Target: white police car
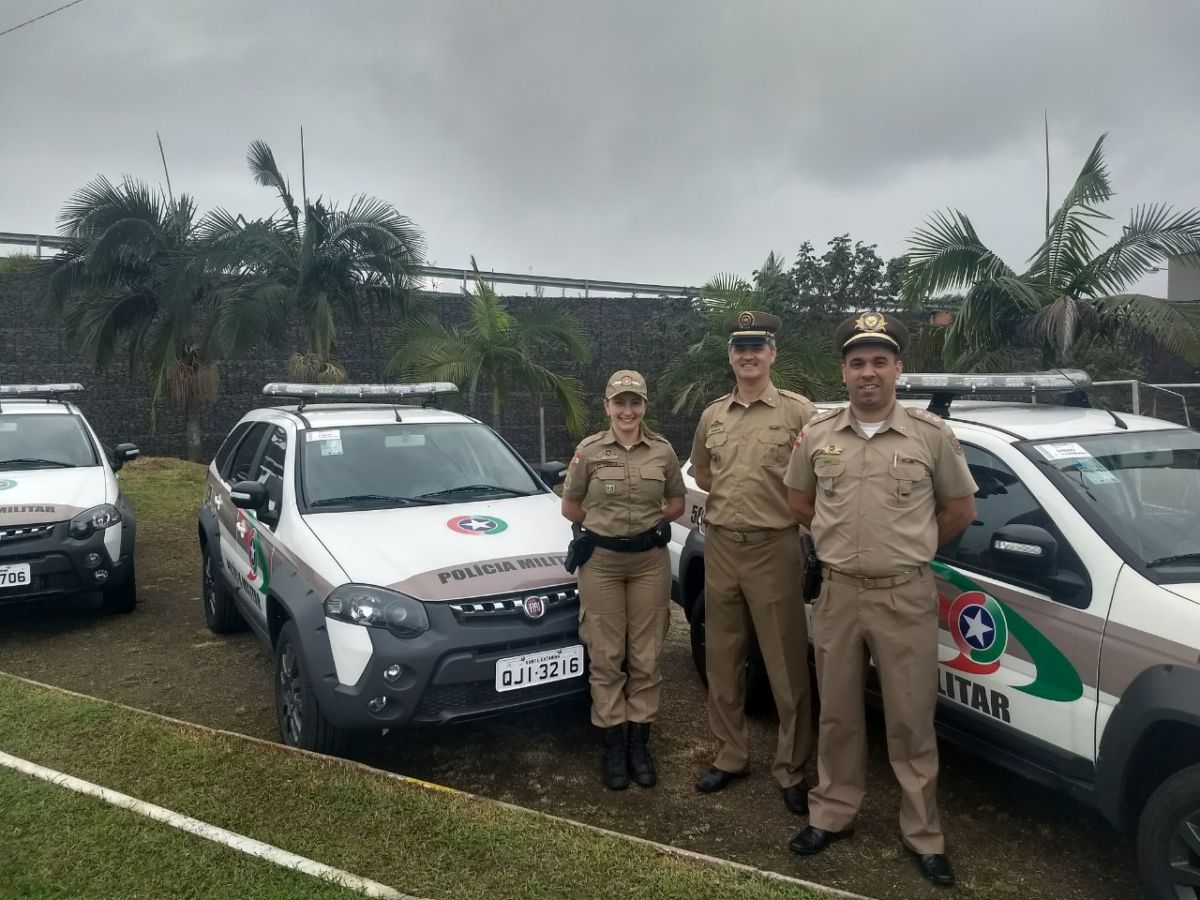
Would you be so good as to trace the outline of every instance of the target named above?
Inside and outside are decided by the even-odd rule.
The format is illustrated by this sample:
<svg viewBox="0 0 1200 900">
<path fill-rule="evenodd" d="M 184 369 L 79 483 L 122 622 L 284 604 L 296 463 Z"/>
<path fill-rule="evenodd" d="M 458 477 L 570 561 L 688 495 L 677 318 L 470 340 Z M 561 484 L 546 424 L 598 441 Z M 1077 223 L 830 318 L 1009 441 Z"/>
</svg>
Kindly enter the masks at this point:
<svg viewBox="0 0 1200 900">
<path fill-rule="evenodd" d="M 896 387 L 900 393 L 933 395 L 928 408 L 945 416 L 963 448 L 977 485 L 977 518 L 959 538 L 941 548 L 933 565 L 940 593 L 939 735 L 1094 806 L 1115 826 L 1136 826 L 1139 869 L 1148 894 L 1155 899 L 1200 898 L 1200 433 L 1162 420 L 1089 408 L 1084 372 L 1027 375 L 906 375 Z M 676 595 L 692 626 L 698 666 L 703 661 L 703 493 L 687 475 L 691 531 L 677 548 Z M 1016 393 L 1044 402 L 980 402 L 967 397 Z"/>
<path fill-rule="evenodd" d="M 574 578 L 562 566 L 571 532 L 548 485 L 561 479 L 565 466 L 550 462 L 536 473 L 491 429 L 468 416 L 410 403 L 457 390 L 453 385 L 268 385 L 263 392 L 274 399 L 298 398 L 299 404 L 254 409 L 235 426 L 209 467 L 205 500 L 198 519 L 206 622 L 218 634 L 248 625 L 274 650 L 277 715 L 281 738 L 290 745 L 336 754 L 350 732 L 462 720 L 541 704 L 587 691 L 584 650 L 577 635 L 578 599 Z"/>
<path fill-rule="evenodd" d="M 137 603 L 134 561 L 135 517 L 131 506 L 120 490 L 115 472 L 139 454 L 136 445 L 119 443 L 109 455 L 78 408 L 64 397 L 84 390 L 80 384 L 73 384 L 0 385 L 0 603 L 57 598 L 100 591 L 106 612 L 130 613 Z"/>
</svg>

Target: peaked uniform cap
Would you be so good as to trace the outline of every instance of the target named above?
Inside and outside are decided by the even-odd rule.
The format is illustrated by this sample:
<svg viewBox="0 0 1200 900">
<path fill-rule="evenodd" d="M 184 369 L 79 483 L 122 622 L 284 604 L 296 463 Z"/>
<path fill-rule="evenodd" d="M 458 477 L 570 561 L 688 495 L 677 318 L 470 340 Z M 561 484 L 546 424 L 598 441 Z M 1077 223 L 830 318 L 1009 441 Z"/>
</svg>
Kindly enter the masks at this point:
<svg viewBox="0 0 1200 900">
<path fill-rule="evenodd" d="M 648 395 L 645 378 L 635 370 L 619 370 L 609 378 L 605 391 L 605 398 L 610 399 L 622 393 L 631 393 L 636 394 L 648 400 Z"/>
<path fill-rule="evenodd" d="M 886 346 L 898 353 L 903 353 L 908 343 L 908 331 L 902 322 L 893 316 L 879 311 L 866 311 L 856 314 L 843 321 L 834 332 L 834 344 L 843 355 L 850 349 L 856 346 L 870 344 Z"/>
<path fill-rule="evenodd" d="M 730 344 L 754 345 L 774 342 L 775 334 L 782 325 L 782 320 L 776 315 L 763 311 L 741 311 L 731 316 L 726 322 Z"/>
</svg>

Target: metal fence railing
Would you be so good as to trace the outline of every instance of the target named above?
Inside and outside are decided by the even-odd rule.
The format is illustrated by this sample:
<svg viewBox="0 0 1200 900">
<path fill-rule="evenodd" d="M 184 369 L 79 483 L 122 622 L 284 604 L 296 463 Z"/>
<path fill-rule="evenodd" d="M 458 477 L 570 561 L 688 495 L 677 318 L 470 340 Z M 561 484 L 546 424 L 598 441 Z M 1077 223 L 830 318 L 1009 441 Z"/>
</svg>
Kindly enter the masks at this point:
<svg viewBox="0 0 1200 900">
<path fill-rule="evenodd" d="M 1104 396 L 1111 395 L 1128 412 L 1174 421 L 1192 428 L 1193 413 L 1200 412 L 1200 383 L 1162 383 L 1154 384 L 1133 380 L 1093 381 L 1093 389 L 1118 389 L 1113 391 L 1101 391 Z"/>
</svg>

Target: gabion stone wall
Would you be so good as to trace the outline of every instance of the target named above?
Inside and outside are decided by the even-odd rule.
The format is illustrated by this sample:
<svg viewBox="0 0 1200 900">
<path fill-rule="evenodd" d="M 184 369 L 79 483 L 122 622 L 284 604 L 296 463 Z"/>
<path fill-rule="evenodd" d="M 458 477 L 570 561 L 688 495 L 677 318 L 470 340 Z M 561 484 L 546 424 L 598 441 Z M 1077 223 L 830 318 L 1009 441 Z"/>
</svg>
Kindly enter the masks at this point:
<svg viewBox="0 0 1200 900">
<path fill-rule="evenodd" d="M 87 390 L 76 399 L 105 444 L 134 441 L 146 455 L 186 456 L 183 416 L 160 402 L 155 427 L 151 426 L 148 386 L 138 372 L 132 376 L 123 361 L 108 372 L 96 373 L 83 366 L 63 338 L 61 325 L 49 316 L 41 299 L 41 281 L 33 272 L 0 274 L 0 383 L 79 381 Z M 683 301 L 642 298 L 558 299 L 578 317 L 593 344 L 593 359 L 583 366 L 550 360 L 545 362 L 582 378 L 593 430 L 602 425 L 601 394 L 608 374 L 620 368 L 637 368 L 647 377 L 652 391 L 667 359 L 684 350 L 684 340 L 663 326 L 683 312 Z M 220 364 L 221 392 L 219 402 L 201 415 L 205 456 L 211 456 L 228 431 L 247 408 L 268 404 L 259 392 L 266 382 L 286 379 L 287 351 L 267 346 L 253 357 Z M 379 314 L 357 329 L 341 326 L 337 353 L 353 381 L 383 381 L 387 339 L 394 324 Z M 514 394 L 503 413 L 502 434 L 531 463 L 539 462 L 538 411 L 535 399 L 525 394 Z M 682 459 L 689 453 L 695 417 L 670 415 L 665 397 L 650 408 L 654 424 L 669 437 Z M 547 459 L 568 460 L 575 444 L 556 405 L 545 406 Z M 473 405 L 463 396 L 443 403 L 490 423 L 490 399 L 482 393 Z M 462 321 L 466 306 L 460 294 L 437 294 L 447 321 Z M 547 300 L 516 296 L 505 301 L 513 312 Z"/>
</svg>

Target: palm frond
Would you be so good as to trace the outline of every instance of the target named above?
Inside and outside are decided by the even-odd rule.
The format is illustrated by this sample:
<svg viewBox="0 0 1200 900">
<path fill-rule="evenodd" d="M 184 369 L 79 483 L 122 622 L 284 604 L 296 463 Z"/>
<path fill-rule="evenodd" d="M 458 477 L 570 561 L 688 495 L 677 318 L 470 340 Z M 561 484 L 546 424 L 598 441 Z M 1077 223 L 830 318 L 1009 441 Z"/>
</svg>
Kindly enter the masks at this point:
<svg viewBox="0 0 1200 900">
<path fill-rule="evenodd" d="M 1193 364 L 1200 364 L 1200 301 L 1172 301 L 1141 294 L 1127 293 L 1092 299 L 1089 305 L 1100 322 L 1137 336 L 1149 339 Z"/>
<path fill-rule="evenodd" d="M 1074 295 L 1093 296 L 1119 293 L 1170 257 L 1184 257 L 1200 254 L 1200 210 L 1194 209 L 1176 212 L 1167 204 L 1150 204 L 1137 207 L 1132 211 L 1129 224 L 1124 227 L 1120 238 L 1081 269 L 1065 289 Z"/>
<path fill-rule="evenodd" d="M 290 186 L 279 170 L 273 152 L 268 144 L 259 138 L 250 143 L 247 154 L 247 162 L 255 181 L 260 185 L 274 188 L 288 213 L 294 227 L 299 227 L 299 218 L 300 212 L 290 192 Z"/>
<path fill-rule="evenodd" d="M 910 309 L 918 307 L 930 296 L 968 288 L 976 283 L 1004 277 L 1015 277 L 1013 270 L 983 244 L 969 218 L 958 210 L 932 214 L 923 228 L 917 229 L 909 240 L 907 263 L 902 276 L 901 302 Z"/>
</svg>

